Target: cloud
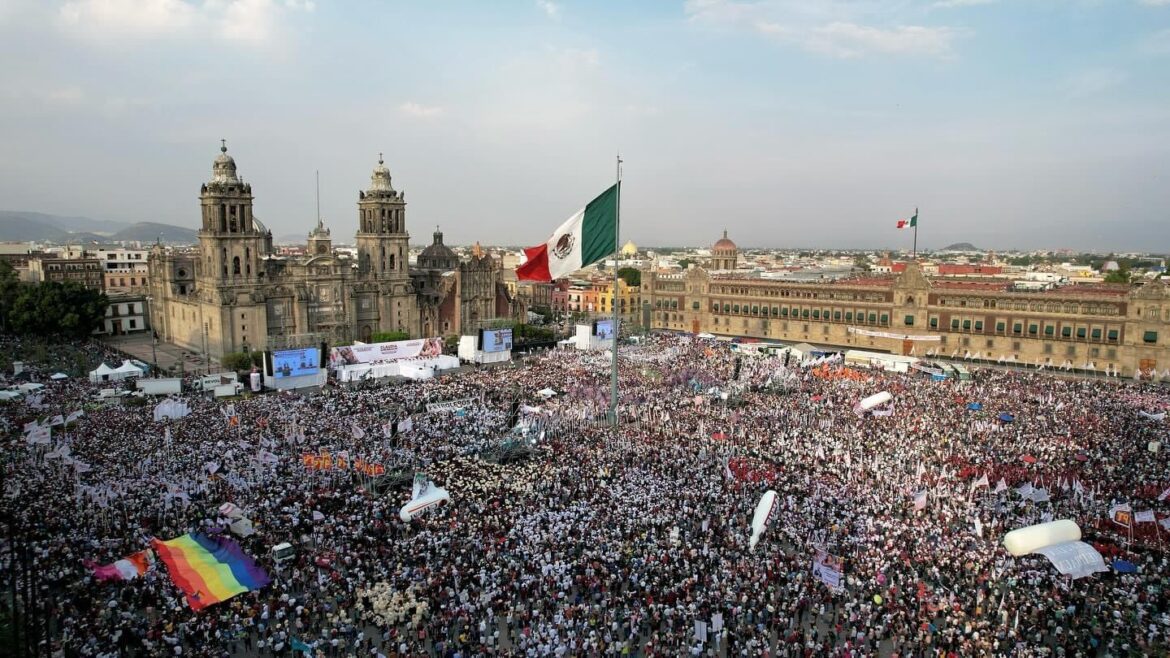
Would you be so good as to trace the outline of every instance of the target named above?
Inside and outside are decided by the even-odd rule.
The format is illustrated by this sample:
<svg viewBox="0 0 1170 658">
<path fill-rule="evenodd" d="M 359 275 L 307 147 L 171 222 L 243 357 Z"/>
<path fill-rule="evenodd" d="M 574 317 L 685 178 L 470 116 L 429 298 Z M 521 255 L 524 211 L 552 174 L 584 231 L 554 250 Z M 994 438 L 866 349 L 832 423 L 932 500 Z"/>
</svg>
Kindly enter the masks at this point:
<svg viewBox="0 0 1170 658">
<path fill-rule="evenodd" d="M 174 0 L 69 0 L 62 5 L 57 13 L 57 26 L 66 34 L 92 41 L 118 42 L 125 39 L 202 38 L 209 34 L 224 40 L 254 44 L 263 44 L 272 41 L 278 32 L 281 20 L 290 12 L 311 12 L 316 8 L 313 0 Z"/>
<path fill-rule="evenodd" d="M 413 102 L 405 102 L 398 107 L 399 111 L 410 116 L 420 118 L 434 118 L 444 113 L 445 109 L 440 106 L 429 106 Z"/>
<path fill-rule="evenodd" d="M 536 4 L 540 9 L 544 11 L 548 18 L 553 19 L 559 19 L 561 7 L 550 0 L 536 0 Z"/>
<path fill-rule="evenodd" d="M 1063 84 L 1066 95 L 1071 98 L 1085 98 L 1099 95 L 1120 86 L 1128 79 L 1128 74 L 1116 69 L 1099 67 L 1079 71 L 1067 77 Z"/>
<path fill-rule="evenodd" d="M 596 68 L 600 63 L 600 52 L 596 49 L 585 49 L 566 48 L 555 50 L 555 57 L 562 67 L 567 69 L 574 70 L 589 69 Z"/>
<path fill-rule="evenodd" d="M 775 41 L 793 44 L 809 52 L 839 58 L 857 58 L 872 54 L 919 56 L 945 58 L 953 55 L 953 43 L 962 32 L 950 27 L 907 24 L 897 20 L 898 6 L 882 9 L 875 3 L 851 2 L 802 3 L 790 0 L 776 0 L 756 2 L 737 2 L 729 0 L 688 0 L 683 9 L 691 23 L 752 31 Z M 995 0 L 940 0 L 945 3 L 978 4 Z"/>
<path fill-rule="evenodd" d="M 957 32 L 947 27 L 901 26 L 886 29 L 846 22 L 835 22 L 809 29 L 798 29 L 771 23 L 759 23 L 755 26 L 759 32 L 777 40 L 792 42 L 811 52 L 839 58 L 857 58 L 873 53 L 897 55 L 918 55 L 944 57 L 952 55 L 952 44 Z"/>
<path fill-rule="evenodd" d="M 1149 36 L 1142 42 L 1141 49 L 1145 53 L 1153 55 L 1170 55 L 1170 29 L 1164 29 Z"/>
<path fill-rule="evenodd" d="M 76 0 L 66 3 L 59 9 L 60 24 L 68 29 L 90 34 L 115 32 L 125 36 L 140 37 L 164 37 L 189 29 L 199 18 L 197 8 L 183 0 Z"/>
<path fill-rule="evenodd" d="M 998 2 L 998 0 L 939 0 L 930 5 L 935 8 L 958 8 L 976 6 L 991 4 Z"/>
</svg>

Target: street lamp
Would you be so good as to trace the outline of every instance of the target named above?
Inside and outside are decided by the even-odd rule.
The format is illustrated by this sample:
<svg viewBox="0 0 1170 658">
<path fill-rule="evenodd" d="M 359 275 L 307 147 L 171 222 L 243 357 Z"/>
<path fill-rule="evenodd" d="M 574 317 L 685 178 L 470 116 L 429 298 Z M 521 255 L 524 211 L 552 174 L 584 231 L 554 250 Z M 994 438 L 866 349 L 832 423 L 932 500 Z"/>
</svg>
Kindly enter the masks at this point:
<svg viewBox="0 0 1170 658">
<path fill-rule="evenodd" d="M 203 328 L 203 348 L 205 363 L 205 374 L 209 375 L 209 357 L 207 345 L 208 335 L 208 323 L 204 321 Z"/>
<path fill-rule="evenodd" d="M 158 365 L 156 348 L 158 340 L 158 332 L 152 329 L 152 366 L 154 370 L 154 375 L 157 379 L 159 366 Z"/>
</svg>

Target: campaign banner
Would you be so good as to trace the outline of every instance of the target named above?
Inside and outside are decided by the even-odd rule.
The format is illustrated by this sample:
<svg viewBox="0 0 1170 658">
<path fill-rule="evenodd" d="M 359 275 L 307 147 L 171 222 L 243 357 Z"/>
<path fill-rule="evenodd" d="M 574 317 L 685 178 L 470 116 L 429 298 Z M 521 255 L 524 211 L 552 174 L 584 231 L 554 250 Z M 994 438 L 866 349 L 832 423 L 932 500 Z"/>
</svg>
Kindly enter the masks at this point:
<svg viewBox="0 0 1170 658">
<path fill-rule="evenodd" d="M 426 410 L 430 413 L 442 411 L 453 411 L 465 408 L 472 405 L 477 400 L 469 397 L 433 403 L 427 403 Z"/>
<path fill-rule="evenodd" d="M 863 329 L 856 327 L 848 327 L 847 331 L 852 334 L 860 335 L 870 337 L 890 338 L 891 339 L 917 341 L 941 341 L 941 335 L 914 335 Z"/>
<path fill-rule="evenodd" d="M 812 575 L 828 586 L 837 589 L 841 587 L 842 574 L 843 568 L 843 561 L 840 557 L 829 554 L 823 550 L 816 550 L 812 566 Z"/>
<path fill-rule="evenodd" d="M 302 463 L 306 470 L 317 470 L 321 471 L 338 470 L 342 471 L 352 470 L 371 477 L 385 475 L 385 467 L 381 464 L 368 462 L 360 458 L 351 460 L 344 454 L 333 455 L 327 452 L 316 454 L 302 454 Z"/>
<path fill-rule="evenodd" d="M 430 338 L 338 347 L 330 348 L 329 364 L 332 369 L 347 365 L 380 363 L 410 358 L 441 356 L 443 349 L 443 338 Z"/>
</svg>

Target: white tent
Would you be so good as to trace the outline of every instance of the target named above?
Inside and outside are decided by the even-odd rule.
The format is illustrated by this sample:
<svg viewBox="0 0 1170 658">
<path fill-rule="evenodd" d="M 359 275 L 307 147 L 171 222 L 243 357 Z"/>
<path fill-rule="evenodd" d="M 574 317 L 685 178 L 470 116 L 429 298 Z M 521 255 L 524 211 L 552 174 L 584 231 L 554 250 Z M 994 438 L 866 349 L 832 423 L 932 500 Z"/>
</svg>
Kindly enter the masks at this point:
<svg viewBox="0 0 1170 658">
<path fill-rule="evenodd" d="M 540 396 L 547 399 L 556 395 L 556 393 L 553 389 L 549 388 L 545 388 L 537 392 Z"/>
<path fill-rule="evenodd" d="M 95 370 L 90 372 L 89 375 L 90 381 L 95 383 L 105 381 L 110 381 L 115 369 L 108 366 L 103 362 Z"/>
<path fill-rule="evenodd" d="M 50 378 L 52 380 L 61 380 L 68 379 L 68 375 L 64 373 L 58 372 L 51 375 Z"/>
<path fill-rule="evenodd" d="M 136 366 L 128 360 L 125 360 L 114 372 L 112 378 L 117 379 L 124 379 L 130 377 L 140 377 L 144 374 L 142 369 Z"/>
</svg>

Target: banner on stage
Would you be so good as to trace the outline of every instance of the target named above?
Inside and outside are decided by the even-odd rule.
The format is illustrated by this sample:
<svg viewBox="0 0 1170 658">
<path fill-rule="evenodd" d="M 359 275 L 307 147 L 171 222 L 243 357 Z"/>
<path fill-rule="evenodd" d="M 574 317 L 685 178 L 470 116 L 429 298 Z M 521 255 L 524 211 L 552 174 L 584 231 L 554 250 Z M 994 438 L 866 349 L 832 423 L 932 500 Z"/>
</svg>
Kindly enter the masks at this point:
<svg viewBox="0 0 1170 658">
<path fill-rule="evenodd" d="M 442 355 L 443 345 L 443 338 L 419 339 L 337 347 L 331 348 L 329 358 L 329 366 L 335 369 L 342 366 L 386 362 L 418 357 L 433 357 Z"/>
<path fill-rule="evenodd" d="M 941 336 L 937 335 L 915 335 L 869 330 L 856 327 L 848 327 L 848 332 L 854 334 L 870 337 L 888 338 L 892 339 L 914 341 L 941 341 Z"/>
</svg>

